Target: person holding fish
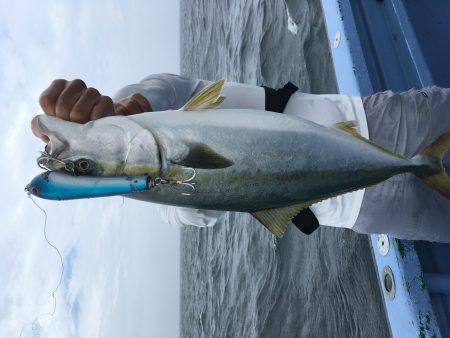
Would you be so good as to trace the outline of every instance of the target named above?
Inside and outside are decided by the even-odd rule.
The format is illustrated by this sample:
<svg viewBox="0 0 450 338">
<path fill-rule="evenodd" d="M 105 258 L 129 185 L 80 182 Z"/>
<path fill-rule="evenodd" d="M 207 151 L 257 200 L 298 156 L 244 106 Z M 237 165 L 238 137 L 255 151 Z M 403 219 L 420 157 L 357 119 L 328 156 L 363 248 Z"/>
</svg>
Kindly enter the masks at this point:
<svg viewBox="0 0 450 338">
<path fill-rule="evenodd" d="M 248 109 L 254 111 L 273 111 L 308 120 L 332 130 L 341 129 L 334 137 L 339 138 L 344 130 L 347 134 L 341 137 L 350 139 L 349 134 L 360 143 L 374 147 L 393 158 L 403 161 L 422 152 L 422 157 L 415 157 L 408 163 L 401 164 L 402 169 L 396 168 L 363 184 L 354 184 L 354 188 L 339 188 L 336 193 L 329 193 L 292 207 L 271 209 L 271 213 L 256 211 L 251 213 L 274 233 L 269 223 L 273 213 L 277 219 L 292 220 L 299 229 L 309 234 L 321 225 L 349 228 L 361 233 L 387 233 L 399 238 L 450 242 L 450 184 L 444 169 L 430 162 L 442 158 L 444 165 L 448 165 L 448 155 L 444 158 L 450 144 L 450 90 L 434 87 L 400 93 L 389 91 L 361 98 L 344 95 L 318 95 L 301 93 L 291 83 L 278 90 L 269 88 L 235 83 L 225 83 L 223 87 L 221 109 Z M 212 82 L 192 79 L 170 74 L 157 74 L 145 78 L 139 83 L 123 87 L 112 99 L 85 85 L 81 80 L 56 80 L 41 94 L 40 103 L 45 114 L 78 123 L 84 123 L 108 116 L 134 116 L 143 112 L 173 110 L 186 107 L 187 103 Z M 183 225 L 212 226 L 223 211 L 163 205 L 160 210 L 163 218 L 170 223 Z M 198 164 L 199 169 L 226 167 L 226 159 L 204 147 L 187 151 L 212 158 L 212 162 Z M 52 137 L 52 124 L 45 125 L 45 120 L 35 118 L 32 123 L 32 131 L 47 144 Z M 296 128 L 297 119 L 285 119 L 285 132 Z M 176 163 L 196 168 L 193 160 Z M 318 144 L 318 151 L 322 151 L 333 143 Z M 359 134 L 352 128 L 350 121 L 356 121 Z M 339 152 L 338 141 L 330 153 Z M 291 144 L 291 153 L 302 144 Z M 248 124 L 260 118 L 255 116 L 249 119 Z M 369 155 L 362 147 L 360 156 Z M 329 158 L 336 163 L 339 158 Z M 371 186 L 387 178 L 385 182 Z M 242 114 L 243 124 L 247 120 Z M 274 124 L 279 121 L 273 117 Z M 286 220 L 282 226 L 284 232 Z M 321 167 L 329 165 L 324 162 Z M 426 186 L 423 181 L 434 189 Z"/>
</svg>

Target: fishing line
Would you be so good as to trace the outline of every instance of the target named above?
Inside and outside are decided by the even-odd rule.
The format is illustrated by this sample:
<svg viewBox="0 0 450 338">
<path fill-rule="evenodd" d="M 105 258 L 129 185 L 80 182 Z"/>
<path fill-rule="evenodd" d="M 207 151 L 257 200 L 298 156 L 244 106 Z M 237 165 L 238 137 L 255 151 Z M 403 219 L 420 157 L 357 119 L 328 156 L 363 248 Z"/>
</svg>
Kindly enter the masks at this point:
<svg viewBox="0 0 450 338">
<path fill-rule="evenodd" d="M 61 268 L 60 276 L 59 281 L 57 285 L 53 291 L 52 290 L 51 296 L 54 302 L 53 309 L 51 312 L 46 312 L 39 315 L 30 323 L 23 326 L 21 330 L 20 336 L 21 338 L 24 330 L 27 326 L 31 325 L 33 331 L 37 329 L 37 323 L 40 318 L 47 316 L 53 317 L 56 311 L 57 300 L 55 294 L 58 290 L 62 282 L 64 270 L 65 269 L 62 256 L 58 248 L 53 244 L 49 240 L 47 236 L 47 214 L 45 210 L 41 207 L 37 203 L 29 193 L 28 196 L 37 207 L 41 210 L 44 215 L 44 223 L 43 232 L 44 238 L 48 245 L 53 248 L 56 252 L 60 260 Z"/>
</svg>

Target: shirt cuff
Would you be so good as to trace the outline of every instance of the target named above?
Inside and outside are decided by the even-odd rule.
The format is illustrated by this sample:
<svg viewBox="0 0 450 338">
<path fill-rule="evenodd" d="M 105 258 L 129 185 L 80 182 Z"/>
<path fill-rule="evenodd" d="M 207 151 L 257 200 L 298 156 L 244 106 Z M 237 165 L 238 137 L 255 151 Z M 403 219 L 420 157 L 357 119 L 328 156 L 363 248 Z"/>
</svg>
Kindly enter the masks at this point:
<svg viewBox="0 0 450 338">
<path fill-rule="evenodd" d="M 222 94 L 226 98 L 220 107 L 222 109 L 246 109 L 265 110 L 265 93 L 263 88 L 253 85 L 236 83 L 230 82 L 226 82 L 223 89 Z"/>
</svg>

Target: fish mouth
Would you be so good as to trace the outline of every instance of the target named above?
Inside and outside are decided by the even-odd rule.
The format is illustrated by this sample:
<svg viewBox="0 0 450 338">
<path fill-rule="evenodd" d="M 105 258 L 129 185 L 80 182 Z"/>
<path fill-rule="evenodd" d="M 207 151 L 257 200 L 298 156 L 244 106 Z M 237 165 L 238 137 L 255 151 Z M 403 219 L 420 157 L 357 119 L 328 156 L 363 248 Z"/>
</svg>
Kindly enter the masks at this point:
<svg viewBox="0 0 450 338">
<path fill-rule="evenodd" d="M 53 116 L 37 115 L 31 120 L 31 128 L 34 135 L 46 143 L 45 148 L 38 160 L 44 157 L 50 158 L 53 160 L 58 161 L 62 154 L 68 149 L 69 145 L 70 136 L 75 134 L 69 130 L 74 127 L 74 123 L 62 120 Z M 71 128 L 65 128 L 69 124 Z"/>
<path fill-rule="evenodd" d="M 33 118 L 31 122 L 31 128 L 34 135 L 42 140 L 43 142 L 48 144 L 50 140 L 49 136 L 44 131 L 44 129 L 39 119 L 39 115 Z"/>
<path fill-rule="evenodd" d="M 52 129 L 46 124 L 52 124 L 48 121 L 59 121 L 56 123 L 64 123 L 65 121 L 62 122 L 57 118 L 49 116 L 38 115 L 33 118 L 31 122 L 31 127 L 33 134 L 46 143 L 44 151 L 41 151 L 41 155 L 36 159 L 37 165 L 42 169 L 47 171 L 52 170 L 63 171 L 71 173 L 70 162 L 61 158 L 63 154 L 67 151 L 69 144 L 68 142 L 61 132 Z"/>
</svg>

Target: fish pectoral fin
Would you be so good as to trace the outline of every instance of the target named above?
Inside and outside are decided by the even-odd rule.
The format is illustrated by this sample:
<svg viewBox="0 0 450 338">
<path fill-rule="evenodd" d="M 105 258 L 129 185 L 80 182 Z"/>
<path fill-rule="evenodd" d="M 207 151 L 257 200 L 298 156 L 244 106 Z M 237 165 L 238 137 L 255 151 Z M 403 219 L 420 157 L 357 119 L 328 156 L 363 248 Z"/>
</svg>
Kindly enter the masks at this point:
<svg viewBox="0 0 450 338">
<path fill-rule="evenodd" d="M 173 163 L 187 167 L 197 168 L 204 169 L 214 169 L 225 168 L 230 166 L 234 164 L 234 162 L 225 157 L 218 153 L 206 144 L 200 143 L 192 143 L 187 145 L 189 149 L 188 153 L 182 160 L 176 161 L 172 161 Z"/>
<path fill-rule="evenodd" d="M 310 206 L 312 202 L 303 203 L 291 206 L 279 208 L 269 209 L 252 212 L 251 214 L 271 232 L 271 233 L 280 238 L 283 237 L 285 231 L 288 225 L 295 216 L 300 213 L 301 210 Z"/>
<path fill-rule="evenodd" d="M 220 105 L 225 99 L 225 97 L 220 95 L 222 91 L 225 81 L 223 80 L 219 80 L 203 89 L 188 101 L 180 110 L 189 111 L 193 111 L 209 109 L 213 109 Z"/>
</svg>

